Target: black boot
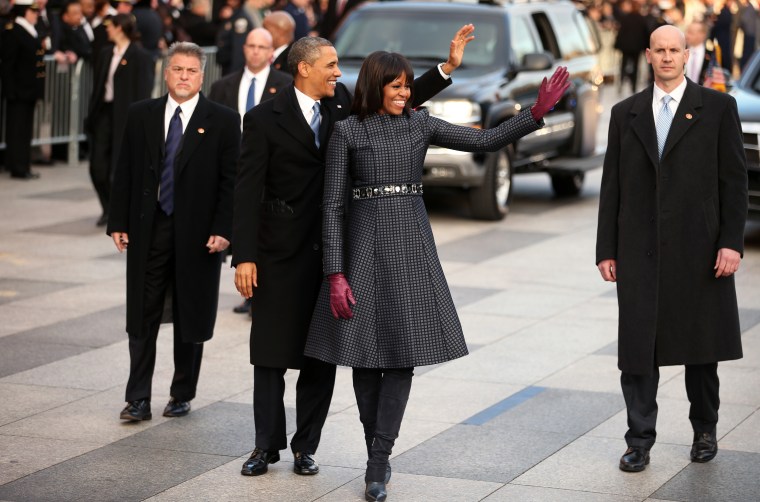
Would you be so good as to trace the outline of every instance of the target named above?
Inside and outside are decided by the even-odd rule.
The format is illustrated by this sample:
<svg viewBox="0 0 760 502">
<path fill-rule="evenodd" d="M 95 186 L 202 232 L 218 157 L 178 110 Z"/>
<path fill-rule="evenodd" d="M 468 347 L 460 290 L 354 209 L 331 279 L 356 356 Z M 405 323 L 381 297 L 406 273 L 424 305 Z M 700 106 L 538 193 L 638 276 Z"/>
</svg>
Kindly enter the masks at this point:
<svg viewBox="0 0 760 502">
<path fill-rule="evenodd" d="M 375 435 L 370 452 L 365 479 L 366 483 L 379 482 L 383 483 L 388 473 L 388 460 L 398 435 L 410 392 L 413 374 L 413 368 L 384 370 L 378 398 L 377 414 Z"/>
</svg>

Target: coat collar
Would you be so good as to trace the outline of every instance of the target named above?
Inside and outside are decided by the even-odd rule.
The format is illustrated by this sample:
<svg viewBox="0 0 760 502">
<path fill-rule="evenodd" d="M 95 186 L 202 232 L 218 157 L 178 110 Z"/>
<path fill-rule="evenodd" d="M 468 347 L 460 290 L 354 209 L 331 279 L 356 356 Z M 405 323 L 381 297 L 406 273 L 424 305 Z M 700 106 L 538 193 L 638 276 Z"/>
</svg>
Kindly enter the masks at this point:
<svg viewBox="0 0 760 502">
<path fill-rule="evenodd" d="M 652 109 L 653 91 L 653 84 L 635 96 L 630 112 L 634 117 L 629 124 L 642 143 L 653 165 L 658 168 L 660 161 L 658 154 L 656 131 Z M 702 106 L 702 99 L 699 85 L 687 80 L 687 85 L 682 99 L 675 113 L 666 141 L 662 156 L 663 160 L 689 129 L 699 118 L 699 110 Z"/>
<path fill-rule="evenodd" d="M 213 113 L 213 108 L 201 92 L 198 102 L 183 135 L 179 162 L 176 166 L 176 176 L 179 177 L 195 151 L 203 141 L 209 128 L 209 118 Z"/>
<path fill-rule="evenodd" d="M 299 107 L 295 92 L 294 86 L 292 84 L 274 98 L 273 111 L 277 116 L 276 120 L 281 127 L 298 141 L 308 148 L 310 152 L 317 156 L 321 156 L 319 151 L 316 146 L 313 133 L 306 121 Z M 323 125 L 328 119 L 323 115 L 322 120 Z M 319 143 L 323 148 L 325 142 Z"/>
<path fill-rule="evenodd" d="M 179 176 L 197 148 L 203 141 L 209 127 L 209 118 L 213 113 L 213 107 L 201 92 L 198 103 L 186 128 L 182 139 L 180 155 L 176 167 L 176 176 Z M 146 139 L 152 159 L 156 159 L 151 167 L 155 172 L 156 176 L 160 176 L 162 166 L 165 142 L 164 115 L 168 94 L 153 101 L 149 108 L 149 119 L 145 125 Z"/>
</svg>

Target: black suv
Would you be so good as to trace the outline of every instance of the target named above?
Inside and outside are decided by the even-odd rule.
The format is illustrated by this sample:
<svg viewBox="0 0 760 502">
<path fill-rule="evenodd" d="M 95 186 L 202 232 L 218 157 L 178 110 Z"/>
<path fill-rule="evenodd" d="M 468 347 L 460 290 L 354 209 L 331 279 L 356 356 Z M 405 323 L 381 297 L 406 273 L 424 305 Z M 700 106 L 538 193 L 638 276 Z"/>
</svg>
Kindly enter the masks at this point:
<svg viewBox="0 0 760 502">
<path fill-rule="evenodd" d="M 731 93 L 736 98 L 742 128 L 745 152 L 747 158 L 748 178 L 748 202 L 749 216 L 760 219 L 760 51 L 757 51 L 746 65 L 739 81 L 734 86 Z"/>
<path fill-rule="evenodd" d="M 535 102 L 541 80 L 559 66 L 568 66 L 572 84 L 567 94 L 545 118 L 546 127 L 523 138 L 503 151 L 487 154 L 474 154 L 435 147 L 429 149 L 425 162 L 424 181 L 426 185 L 463 188 L 468 191 L 472 215 L 479 219 L 500 220 L 507 214 L 511 198 L 513 173 L 542 171 L 549 173 L 555 193 L 560 196 L 577 195 L 581 190 L 585 171 L 601 165 L 601 156 L 595 154 L 597 125 L 599 113 L 599 86 L 603 79 L 598 62 L 598 35 L 591 21 L 568 0 L 493 3 L 391 2 L 367 3 L 355 10 L 337 32 L 334 40 L 343 74 L 341 81 L 352 89 L 362 61 L 371 51 L 382 50 L 401 53 L 411 61 L 417 74 L 446 59 L 451 38 L 464 23 L 474 23 L 476 39 L 468 45 L 462 66 L 455 72 L 453 84 L 426 104 L 431 114 L 453 123 L 479 128 L 492 128 Z"/>
</svg>

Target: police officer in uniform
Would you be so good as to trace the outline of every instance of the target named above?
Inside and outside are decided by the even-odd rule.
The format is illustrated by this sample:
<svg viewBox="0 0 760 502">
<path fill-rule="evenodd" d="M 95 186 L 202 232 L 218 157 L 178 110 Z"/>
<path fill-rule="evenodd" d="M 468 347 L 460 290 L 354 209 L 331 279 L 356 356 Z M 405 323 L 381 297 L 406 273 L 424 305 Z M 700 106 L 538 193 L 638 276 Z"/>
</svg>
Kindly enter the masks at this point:
<svg viewBox="0 0 760 502">
<path fill-rule="evenodd" d="M 45 52 L 35 25 L 38 20 L 38 9 L 33 0 L 17 0 L 13 8 L 14 22 L 6 25 L 2 37 L 2 62 L 0 69 L 2 76 L 2 92 L 6 101 L 7 123 L 14 126 L 7 128 L 5 165 L 10 172 L 12 178 L 28 180 L 38 178 L 38 174 L 31 172 L 31 144 L 33 132 L 33 120 L 36 101 L 44 96 L 45 69 L 43 58 Z"/>
</svg>

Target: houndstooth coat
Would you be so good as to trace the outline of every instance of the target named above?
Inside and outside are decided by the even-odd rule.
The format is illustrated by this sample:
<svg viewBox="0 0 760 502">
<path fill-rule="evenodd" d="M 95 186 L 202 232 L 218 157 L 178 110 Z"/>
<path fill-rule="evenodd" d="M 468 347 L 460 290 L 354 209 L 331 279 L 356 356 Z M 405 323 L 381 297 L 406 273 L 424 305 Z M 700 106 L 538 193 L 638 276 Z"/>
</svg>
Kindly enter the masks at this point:
<svg viewBox="0 0 760 502">
<path fill-rule="evenodd" d="M 323 266 L 325 275 L 344 272 L 356 299 L 352 319 L 333 319 L 329 304 L 329 282 L 323 280 L 305 349 L 305 355 L 335 364 L 368 368 L 397 368 L 436 364 L 463 356 L 468 353 L 462 330 L 438 257 L 434 240 L 422 197 L 418 194 L 395 195 L 354 200 L 346 207 L 347 184 L 360 187 L 421 182 L 424 158 L 430 144 L 466 151 L 495 151 L 540 127 L 527 109 L 494 129 L 481 130 L 453 125 L 430 116 L 426 110 L 398 116 L 373 114 L 360 122 L 356 115 L 337 123 L 328 148 L 323 215 Z"/>
</svg>

